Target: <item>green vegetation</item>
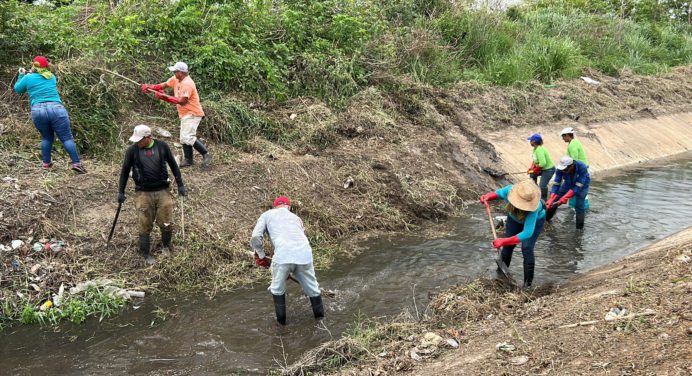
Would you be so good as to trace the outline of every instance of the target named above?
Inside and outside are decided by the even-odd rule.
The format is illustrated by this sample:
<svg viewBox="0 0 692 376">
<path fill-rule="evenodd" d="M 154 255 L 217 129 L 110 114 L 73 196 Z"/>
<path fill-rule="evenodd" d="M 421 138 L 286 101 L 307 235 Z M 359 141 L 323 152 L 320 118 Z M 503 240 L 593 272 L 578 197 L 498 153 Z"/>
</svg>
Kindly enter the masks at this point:
<svg viewBox="0 0 692 376">
<path fill-rule="evenodd" d="M 369 86 L 380 85 L 385 93 L 388 85 L 374 78 L 381 74 L 408 77 L 420 83 L 441 86 L 470 79 L 491 85 L 514 85 L 536 80 L 548 85 L 555 80 L 577 78 L 587 67 L 614 76 L 625 70 L 640 74 L 654 74 L 692 62 L 692 28 L 689 23 L 689 5 L 680 1 L 534 0 L 502 12 L 471 6 L 472 1 L 452 2 L 441 0 L 351 1 L 341 0 L 309 1 L 301 0 L 203 1 L 183 0 L 172 2 L 127 0 L 114 7 L 107 1 L 60 1 L 54 9 L 11 0 L 0 3 L 0 63 L 6 71 L 0 72 L 0 80 L 10 82 L 16 66 L 28 64 L 31 56 L 44 53 L 57 63 L 61 89 L 72 118 L 76 135 L 86 152 L 96 155 L 118 145 L 118 117 L 124 109 L 137 108 L 141 113 L 166 111 L 164 105 L 143 101 L 131 83 L 114 82 L 95 67 L 107 67 L 143 82 L 162 82 L 169 74 L 164 68 L 178 59 L 188 62 L 208 110 L 209 138 L 245 149 L 252 138 L 261 137 L 290 148 L 310 145 L 322 148 L 334 142 L 334 129 L 326 128 L 308 134 L 272 121 L 244 103 L 274 103 L 305 96 L 316 97 L 336 109 L 344 107 L 352 96 Z"/>
<path fill-rule="evenodd" d="M 117 313 L 126 304 L 123 299 L 102 293 L 102 289 L 91 287 L 82 294 L 78 295 L 67 295 L 63 302 L 58 306 L 54 306 L 51 299 L 34 302 L 18 297 L 8 297 L 2 301 L 0 316 L 0 330 L 17 322 L 27 325 L 36 324 L 43 326 L 57 325 L 62 319 L 77 324 L 83 323 L 88 317 L 98 317 L 100 321 Z"/>
</svg>

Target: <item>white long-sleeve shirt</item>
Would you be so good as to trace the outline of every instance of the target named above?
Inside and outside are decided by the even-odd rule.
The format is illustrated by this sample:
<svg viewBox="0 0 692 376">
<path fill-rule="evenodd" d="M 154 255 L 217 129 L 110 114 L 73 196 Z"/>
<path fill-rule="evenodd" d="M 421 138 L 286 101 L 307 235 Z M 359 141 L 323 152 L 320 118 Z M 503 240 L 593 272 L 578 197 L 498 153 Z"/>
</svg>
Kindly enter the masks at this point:
<svg viewBox="0 0 692 376">
<path fill-rule="evenodd" d="M 290 211 L 288 207 L 282 207 L 266 211 L 259 218 L 252 232 L 251 246 L 258 254 L 259 258 L 264 258 L 264 251 L 262 247 L 262 241 L 265 231 L 267 232 L 274 248 L 273 262 L 279 264 L 298 264 L 303 265 L 313 263 L 312 250 L 305 234 L 302 220 Z"/>
</svg>

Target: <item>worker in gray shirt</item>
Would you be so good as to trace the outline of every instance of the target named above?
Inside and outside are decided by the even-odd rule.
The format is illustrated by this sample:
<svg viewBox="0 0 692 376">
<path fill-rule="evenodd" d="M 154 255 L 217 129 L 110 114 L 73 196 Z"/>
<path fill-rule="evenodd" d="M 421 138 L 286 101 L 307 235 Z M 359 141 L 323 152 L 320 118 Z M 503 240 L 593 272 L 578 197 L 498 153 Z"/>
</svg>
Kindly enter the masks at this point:
<svg viewBox="0 0 692 376">
<path fill-rule="evenodd" d="M 290 200 L 284 196 L 279 196 L 273 203 L 273 208 L 263 213 L 258 220 L 253 230 L 250 244 L 255 253 L 255 263 L 259 266 L 267 268 L 270 266 L 270 259 L 266 256 L 263 246 L 263 235 L 267 232 L 274 249 L 274 256 L 271 260 L 272 282 L 269 289 L 273 296 L 277 321 L 282 325 L 286 325 L 286 309 L 285 296 L 286 282 L 292 273 L 310 300 L 315 319 L 324 317 L 324 309 L 319 286 L 316 279 L 313 265 L 312 250 L 305 234 L 302 220 L 290 211 Z"/>
</svg>

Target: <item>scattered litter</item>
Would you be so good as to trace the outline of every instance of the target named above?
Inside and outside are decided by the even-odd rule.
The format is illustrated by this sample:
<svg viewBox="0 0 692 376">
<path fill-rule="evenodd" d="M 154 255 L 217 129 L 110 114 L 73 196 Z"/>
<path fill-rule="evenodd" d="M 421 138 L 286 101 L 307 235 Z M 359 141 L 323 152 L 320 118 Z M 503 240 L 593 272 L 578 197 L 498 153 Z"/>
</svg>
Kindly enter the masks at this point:
<svg viewBox="0 0 692 376">
<path fill-rule="evenodd" d="M 10 251 L 13 249 L 9 246 L 1 245 L 0 243 L 0 251 Z"/>
<path fill-rule="evenodd" d="M 104 287 L 102 293 L 107 296 L 119 298 L 126 300 L 129 300 L 133 298 L 143 298 L 146 293 L 142 291 L 128 290 L 112 285 L 113 281 L 106 279 L 101 280 L 93 280 L 80 283 L 70 289 L 70 294 L 78 294 L 89 289 L 91 287 Z"/>
<path fill-rule="evenodd" d="M 69 293 L 75 295 L 73 294 L 78 294 L 87 290 L 91 287 L 98 287 L 107 286 L 113 283 L 108 279 L 99 279 L 97 280 L 92 280 L 79 283 L 74 287 L 70 288 Z"/>
<path fill-rule="evenodd" d="M 682 263 L 688 263 L 692 260 L 689 256 L 685 255 L 683 255 L 676 257 L 675 260 Z"/>
<path fill-rule="evenodd" d="M 423 358 L 416 353 L 415 349 L 414 349 L 410 351 L 410 356 L 413 360 L 418 362 L 423 360 Z"/>
<path fill-rule="evenodd" d="M 30 270 L 31 274 L 37 274 L 37 271 L 41 268 L 41 264 L 34 264 L 36 265 L 32 266 Z"/>
<path fill-rule="evenodd" d="M 40 307 L 40 310 L 43 311 L 45 311 L 49 309 L 53 306 L 52 300 L 48 299 L 50 300 L 46 300 Z"/>
<path fill-rule="evenodd" d="M 15 260 L 12 260 L 11 264 L 13 271 L 19 271 L 20 267 L 20 262 L 18 260 L 14 259 Z"/>
<path fill-rule="evenodd" d="M 584 81 L 589 84 L 598 85 L 600 85 L 600 82 L 589 77 L 585 76 L 581 76 L 580 78 Z"/>
<path fill-rule="evenodd" d="M 13 178 L 8 176 L 2 178 L 2 181 L 8 183 L 17 183 L 18 181 L 18 179 L 17 178 Z"/>
<path fill-rule="evenodd" d="M 297 116 L 297 114 L 293 113 L 289 116 L 289 118 L 290 120 L 294 120 Z"/>
<path fill-rule="evenodd" d="M 24 245 L 24 242 L 20 240 L 12 240 L 11 242 L 11 246 L 12 250 L 15 250 L 19 248 L 23 245 Z"/>
<path fill-rule="evenodd" d="M 351 176 L 348 176 L 343 185 L 344 189 L 345 189 L 349 188 L 353 186 L 354 180 Z"/>
<path fill-rule="evenodd" d="M 498 343 L 496 346 L 496 350 L 499 351 L 510 352 L 515 350 L 516 348 L 515 346 L 510 344 L 506 342 L 501 342 L 503 343 Z"/>
<path fill-rule="evenodd" d="M 626 315 L 628 311 L 626 309 L 622 309 L 618 307 L 614 307 L 616 308 L 611 308 L 609 312 L 605 315 L 605 320 L 608 321 L 613 321 L 622 318 Z"/>
<path fill-rule="evenodd" d="M 446 340 L 446 342 L 450 347 L 455 349 L 459 347 L 459 343 L 454 339 L 450 338 Z"/>
<path fill-rule="evenodd" d="M 509 361 L 510 363 L 514 365 L 522 365 L 528 362 L 529 358 L 526 356 L 519 356 L 509 359 Z"/>
<path fill-rule="evenodd" d="M 40 292 L 41 290 L 41 288 L 37 285 L 33 283 L 29 285 L 37 292 Z"/>
<path fill-rule="evenodd" d="M 58 240 L 52 239 L 50 241 L 43 239 L 33 244 L 32 249 L 35 252 L 47 251 L 60 252 L 63 250 L 64 245 L 62 240 Z"/>
<path fill-rule="evenodd" d="M 155 131 L 157 134 L 163 137 L 172 137 L 172 133 L 167 130 L 163 128 L 159 127 L 157 127 Z"/>
<path fill-rule="evenodd" d="M 444 339 L 440 336 L 435 333 L 431 332 L 426 332 L 428 333 L 425 333 L 422 340 L 421 341 L 421 345 L 424 346 L 438 346 Z"/>
</svg>

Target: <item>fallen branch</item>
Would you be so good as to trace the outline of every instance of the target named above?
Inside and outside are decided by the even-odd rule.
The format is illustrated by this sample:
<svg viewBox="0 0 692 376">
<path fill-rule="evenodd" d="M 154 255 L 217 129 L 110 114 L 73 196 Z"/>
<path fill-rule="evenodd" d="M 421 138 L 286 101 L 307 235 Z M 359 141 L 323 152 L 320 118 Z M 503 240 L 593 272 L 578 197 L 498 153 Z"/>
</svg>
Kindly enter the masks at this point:
<svg viewBox="0 0 692 376">
<path fill-rule="evenodd" d="M 580 326 L 585 326 L 594 325 L 601 322 L 608 322 L 608 320 L 593 320 L 591 321 L 586 321 L 570 324 L 559 326 L 560 329 L 565 328 L 572 328 Z M 651 316 L 656 314 L 656 312 L 652 310 L 650 310 L 640 313 L 632 314 L 616 318 L 610 321 L 616 321 L 620 320 L 631 319 L 644 316 Z"/>
</svg>

